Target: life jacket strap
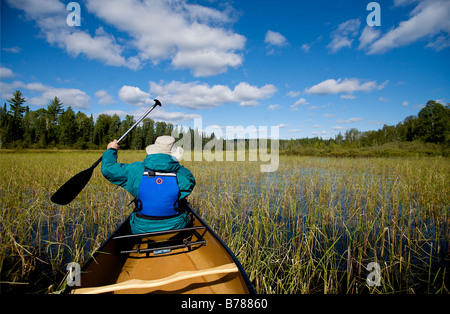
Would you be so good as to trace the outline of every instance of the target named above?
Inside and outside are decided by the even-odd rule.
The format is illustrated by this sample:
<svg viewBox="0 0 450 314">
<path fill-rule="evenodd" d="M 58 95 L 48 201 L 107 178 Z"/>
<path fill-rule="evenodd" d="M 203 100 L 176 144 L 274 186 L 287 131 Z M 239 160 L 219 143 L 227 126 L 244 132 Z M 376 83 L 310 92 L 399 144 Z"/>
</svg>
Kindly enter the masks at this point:
<svg viewBox="0 0 450 314">
<path fill-rule="evenodd" d="M 184 213 L 184 211 L 183 211 L 174 215 L 166 216 L 152 216 L 144 215 L 138 212 L 137 214 L 136 212 L 136 216 L 143 219 L 152 220 L 163 220 L 177 217 Z"/>
<path fill-rule="evenodd" d="M 145 171 L 144 171 L 143 175 L 146 176 L 150 177 L 161 176 L 175 177 L 177 176 L 176 173 L 157 172 L 156 172 L 152 170 L 147 170 Z"/>
</svg>

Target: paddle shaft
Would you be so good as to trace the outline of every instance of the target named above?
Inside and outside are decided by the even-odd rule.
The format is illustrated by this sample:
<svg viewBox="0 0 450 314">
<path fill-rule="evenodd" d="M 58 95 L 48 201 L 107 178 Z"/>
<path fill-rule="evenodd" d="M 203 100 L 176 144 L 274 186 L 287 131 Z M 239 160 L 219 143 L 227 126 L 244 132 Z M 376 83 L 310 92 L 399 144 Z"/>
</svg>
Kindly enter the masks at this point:
<svg viewBox="0 0 450 314">
<path fill-rule="evenodd" d="M 85 186 L 89 181 L 93 172 L 94 168 L 103 160 L 101 156 L 91 167 L 79 173 L 71 178 L 52 195 L 51 200 L 55 203 L 61 205 L 65 205 L 71 202 L 79 193 Z M 161 106 L 161 103 L 155 98 L 155 104 L 146 112 L 119 138 L 117 142 L 119 142 L 133 129 L 157 106 Z"/>
<path fill-rule="evenodd" d="M 117 141 L 117 143 L 118 143 L 141 122 L 155 107 L 160 106 L 161 106 L 161 102 L 160 104 L 159 100 L 155 99 L 155 104 L 146 112 L 124 133 Z M 92 169 L 96 168 L 101 161 L 102 161 L 102 157 L 101 157 L 89 168 Z"/>
<path fill-rule="evenodd" d="M 152 110 L 157 106 L 161 106 L 161 104 L 156 98 L 155 100 L 155 104 L 134 123 L 133 126 L 130 127 L 117 141 L 118 144 L 131 130 L 133 130 Z"/>
</svg>

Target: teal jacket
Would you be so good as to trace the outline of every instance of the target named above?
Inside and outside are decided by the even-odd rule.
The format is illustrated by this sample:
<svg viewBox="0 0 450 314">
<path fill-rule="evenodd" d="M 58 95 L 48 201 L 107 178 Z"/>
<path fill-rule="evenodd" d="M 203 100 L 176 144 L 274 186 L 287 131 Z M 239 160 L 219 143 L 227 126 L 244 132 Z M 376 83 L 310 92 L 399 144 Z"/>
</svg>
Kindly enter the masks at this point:
<svg viewBox="0 0 450 314">
<path fill-rule="evenodd" d="M 148 155 L 143 162 L 136 162 L 129 164 L 121 163 L 117 163 L 117 150 L 110 148 L 104 152 L 102 159 L 102 165 L 101 170 L 104 177 L 109 181 L 124 188 L 132 195 L 137 198 L 138 196 L 139 187 L 145 168 L 155 171 L 176 172 L 178 185 L 180 192 L 179 200 L 188 196 L 192 191 L 195 185 L 195 179 L 191 172 L 186 168 L 180 165 L 172 156 L 165 154 L 156 154 Z"/>
</svg>

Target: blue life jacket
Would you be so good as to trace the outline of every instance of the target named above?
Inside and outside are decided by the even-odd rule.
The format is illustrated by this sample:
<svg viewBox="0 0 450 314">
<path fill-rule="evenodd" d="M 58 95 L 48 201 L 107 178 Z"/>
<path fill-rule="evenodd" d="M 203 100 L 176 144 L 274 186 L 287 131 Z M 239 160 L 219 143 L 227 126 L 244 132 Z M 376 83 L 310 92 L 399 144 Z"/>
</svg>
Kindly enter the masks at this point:
<svg viewBox="0 0 450 314">
<path fill-rule="evenodd" d="M 157 217 L 171 217 L 179 214 L 178 209 L 178 201 L 180 193 L 179 186 L 178 188 L 176 173 L 170 173 L 156 172 L 146 169 L 141 180 L 139 188 L 138 197 L 139 207 L 140 209 L 139 213 L 146 216 Z"/>
</svg>

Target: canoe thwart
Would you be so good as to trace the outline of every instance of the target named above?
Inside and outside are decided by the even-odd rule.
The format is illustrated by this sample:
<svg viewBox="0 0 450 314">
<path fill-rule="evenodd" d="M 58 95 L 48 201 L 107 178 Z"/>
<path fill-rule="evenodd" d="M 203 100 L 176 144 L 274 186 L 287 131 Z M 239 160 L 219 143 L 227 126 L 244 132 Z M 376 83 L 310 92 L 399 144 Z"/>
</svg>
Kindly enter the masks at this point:
<svg viewBox="0 0 450 314">
<path fill-rule="evenodd" d="M 183 280 L 188 279 L 210 275 L 239 272 L 238 267 L 233 263 L 227 264 L 212 268 L 192 271 L 181 271 L 165 278 L 153 280 L 145 280 L 133 279 L 118 283 L 115 284 L 97 287 L 81 288 L 72 290 L 72 293 L 77 294 L 98 294 L 112 292 L 121 290 L 151 288 L 157 287 Z"/>
<path fill-rule="evenodd" d="M 198 231 L 207 229 L 203 226 L 193 227 L 178 229 L 139 234 L 121 235 L 123 236 L 114 237 L 115 240 L 124 240 L 134 242 L 133 247 L 122 248 L 120 251 L 121 254 L 140 253 L 148 253 L 159 254 L 168 253 L 174 249 L 187 248 L 191 250 L 193 246 L 204 246 L 207 242 Z M 171 237 L 164 240 L 156 240 L 159 236 L 175 234 Z"/>
<path fill-rule="evenodd" d="M 195 227 L 183 228 L 179 229 L 175 229 L 163 231 L 159 231 L 147 233 L 135 234 L 124 235 L 115 237 L 113 237 L 113 240 L 124 239 L 140 238 L 145 237 L 155 236 L 171 234 L 188 231 L 192 231 L 202 229 L 206 229 L 206 227 L 204 226 L 197 226 Z"/>
<path fill-rule="evenodd" d="M 149 253 L 157 251 L 165 251 L 169 252 L 174 249 L 184 248 L 188 248 L 192 246 L 199 245 L 206 245 L 206 240 L 203 239 L 199 241 L 187 241 L 180 244 L 168 245 L 160 245 L 152 247 L 145 248 L 141 248 L 139 243 L 137 244 L 136 249 L 129 250 L 125 250 L 120 252 L 121 254 L 138 253 Z M 167 242 L 163 242 L 164 244 Z"/>
</svg>

